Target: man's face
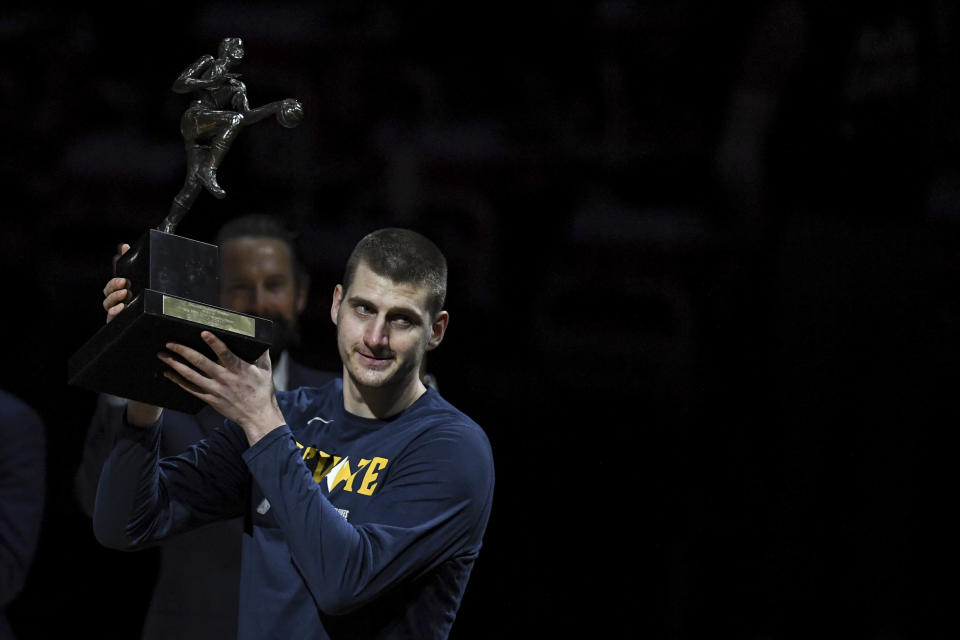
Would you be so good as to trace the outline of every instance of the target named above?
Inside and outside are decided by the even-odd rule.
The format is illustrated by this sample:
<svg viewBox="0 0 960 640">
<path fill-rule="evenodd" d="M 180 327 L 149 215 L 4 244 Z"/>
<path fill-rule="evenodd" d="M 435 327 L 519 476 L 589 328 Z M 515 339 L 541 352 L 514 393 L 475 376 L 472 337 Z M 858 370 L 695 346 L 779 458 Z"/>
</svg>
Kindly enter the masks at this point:
<svg viewBox="0 0 960 640">
<path fill-rule="evenodd" d="M 270 319 L 274 322 L 275 337 L 271 352 L 271 359 L 275 365 L 283 350 L 297 342 L 299 334 L 298 319 L 306 304 L 306 283 L 298 287 L 295 280 L 293 262 L 289 246 L 279 239 L 264 237 L 245 236 L 228 240 L 220 247 L 221 261 L 221 305 L 232 310 Z"/>
<path fill-rule="evenodd" d="M 334 292 L 331 318 L 337 326 L 338 349 L 345 368 L 345 372 L 357 386 L 371 388 L 395 387 L 400 390 L 417 381 L 421 362 L 426 352 L 436 347 L 442 339 L 446 326 L 447 313 L 442 311 L 437 318 L 432 318 L 426 306 L 427 292 L 425 287 L 407 283 L 397 283 L 377 274 L 361 262 L 356 271 L 352 282 L 346 291 L 338 284 Z"/>
</svg>

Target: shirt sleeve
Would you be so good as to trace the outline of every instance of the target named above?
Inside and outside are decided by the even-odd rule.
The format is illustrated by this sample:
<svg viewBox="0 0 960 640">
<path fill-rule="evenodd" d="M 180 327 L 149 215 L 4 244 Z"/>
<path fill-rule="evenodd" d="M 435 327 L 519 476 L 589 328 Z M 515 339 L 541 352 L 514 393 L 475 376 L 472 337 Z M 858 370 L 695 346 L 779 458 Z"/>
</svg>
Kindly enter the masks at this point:
<svg viewBox="0 0 960 640">
<path fill-rule="evenodd" d="M 7 406 L 0 410 L 0 607 L 6 606 L 23 588 L 37 545 L 45 501 L 45 471 L 46 445 L 44 424 L 38 414 L 28 407 L 17 402 L 11 403 L 0 397 Z"/>
<path fill-rule="evenodd" d="M 267 435 L 243 454 L 256 483 L 270 502 L 271 512 L 285 535 L 293 558 L 320 610 L 335 615 L 351 612 L 404 580 L 416 578 L 456 555 L 477 553 L 489 513 L 494 483 L 493 464 L 488 442 L 479 429 L 464 429 L 457 426 L 435 430 L 429 441 L 410 448 L 410 452 L 397 459 L 388 482 L 375 493 L 376 518 L 369 522 L 355 525 L 342 518 L 312 478 L 289 428 L 284 426 Z"/>
<path fill-rule="evenodd" d="M 124 425 L 125 399 L 100 393 L 97 400 L 96 408 L 87 431 L 81 460 L 74 477 L 74 486 L 78 502 L 83 512 L 92 517 L 99 478 L 104 465 Z"/>
<path fill-rule="evenodd" d="M 159 455 L 163 416 L 153 427 L 141 428 L 125 425 L 101 472 L 94 509 L 94 533 L 100 543 L 111 548 L 129 550 L 145 547 L 212 521 L 242 515 L 249 475 L 239 455 L 247 445 L 242 433 L 233 425 L 226 425 L 180 455 L 161 459 Z"/>
</svg>

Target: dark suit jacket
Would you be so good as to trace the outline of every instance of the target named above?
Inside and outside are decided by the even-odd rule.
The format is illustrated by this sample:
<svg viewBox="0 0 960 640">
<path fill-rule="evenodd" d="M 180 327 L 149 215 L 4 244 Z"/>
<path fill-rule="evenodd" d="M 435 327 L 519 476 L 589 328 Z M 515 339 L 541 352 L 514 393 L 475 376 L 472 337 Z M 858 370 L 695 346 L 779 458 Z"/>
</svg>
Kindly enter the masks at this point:
<svg viewBox="0 0 960 640">
<path fill-rule="evenodd" d="M 38 542 L 44 508 L 45 486 L 46 433 L 44 424 L 38 413 L 18 398 L 0 389 L 0 640 L 13 639 L 14 635 L 4 612 L 8 604 L 18 596 L 24 586 Z"/>
<path fill-rule="evenodd" d="M 167 541 L 162 546 L 160 568 L 143 631 L 143 640 L 174 639 L 236 640 L 238 597 L 243 517 L 210 524 Z M 76 486 L 80 503 L 88 515 L 92 515 L 100 473 L 123 423 L 124 407 L 111 404 L 106 397 L 101 396 L 86 439 L 83 458 L 77 471 Z M 169 410 L 164 412 L 161 456 L 177 455 L 205 437 L 223 422 L 224 418 L 207 405 L 196 416 Z M 299 387 L 320 386 L 337 375 L 307 368 L 290 360 L 287 387 L 292 390 Z"/>
</svg>

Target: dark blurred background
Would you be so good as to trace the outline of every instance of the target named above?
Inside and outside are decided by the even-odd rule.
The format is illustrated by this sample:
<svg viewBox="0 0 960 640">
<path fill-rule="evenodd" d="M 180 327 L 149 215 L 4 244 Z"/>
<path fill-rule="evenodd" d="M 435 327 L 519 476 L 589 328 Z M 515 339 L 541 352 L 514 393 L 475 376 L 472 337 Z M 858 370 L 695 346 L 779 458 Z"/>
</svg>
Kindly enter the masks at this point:
<svg viewBox="0 0 960 640">
<path fill-rule="evenodd" d="M 483 425 L 493 445 L 498 473 L 494 512 L 453 638 L 612 636 L 663 638 L 944 638 L 954 623 L 946 590 L 956 539 L 946 528 L 952 506 L 951 438 L 959 414 L 950 392 L 960 313 L 960 15 L 953 1 L 827 2 L 779 0 L 736 3 L 600 0 L 575 3 L 210 2 L 115 5 L 109 9 L 25 6 L 0 10 L 0 83 L 5 347 L 2 385 L 34 406 L 47 422 L 49 487 L 43 532 L 29 581 L 9 613 L 21 637 L 136 638 L 157 561 L 152 553 L 125 554 L 100 548 L 74 498 L 73 478 L 95 397 L 66 384 L 66 360 L 103 322 L 101 299 L 115 246 L 159 224 L 184 178 L 185 160 L 177 122 L 189 99 L 169 90 L 181 70 L 228 35 L 244 38 L 247 55 L 239 67 L 253 106 L 291 96 L 303 101 L 307 119 L 295 130 L 265 120 L 240 134 L 218 174 L 225 201 L 203 193 L 176 232 L 207 242 L 226 218 L 252 209 L 279 213 L 303 234 L 313 278 L 300 361 L 329 369 L 338 364 L 327 306 L 349 249 L 365 232 L 381 226 L 409 226 L 430 234 L 451 259 L 450 332 L 429 362 L 444 395 Z"/>
</svg>

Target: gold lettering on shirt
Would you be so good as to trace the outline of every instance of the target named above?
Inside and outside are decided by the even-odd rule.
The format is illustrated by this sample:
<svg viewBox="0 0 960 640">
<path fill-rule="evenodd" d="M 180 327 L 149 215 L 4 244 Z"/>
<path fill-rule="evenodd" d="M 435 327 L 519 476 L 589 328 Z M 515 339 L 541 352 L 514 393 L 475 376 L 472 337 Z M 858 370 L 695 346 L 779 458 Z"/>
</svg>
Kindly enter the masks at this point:
<svg viewBox="0 0 960 640">
<path fill-rule="evenodd" d="M 357 491 L 357 493 L 370 496 L 377 487 L 375 480 L 379 477 L 378 471 L 384 468 L 389 463 L 387 459 L 380 457 L 374 457 L 368 466 L 363 464 L 366 460 L 361 460 L 361 464 L 367 468 L 366 472 L 360 487 Z"/>
<path fill-rule="evenodd" d="M 348 458 L 329 454 L 312 446 L 307 446 L 295 441 L 296 446 L 302 450 L 301 455 L 304 462 L 316 460 L 316 465 L 312 473 L 313 481 L 320 485 L 326 477 L 328 492 L 343 484 L 342 489 L 348 492 L 354 492 L 354 481 L 361 471 L 365 471 L 356 493 L 371 496 L 379 484 L 378 479 L 381 471 L 387 466 L 389 460 L 381 457 L 363 458 L 357 464 L 356 468 L 352 469 Z M 330 473 L 335 471 L 335 476 L 327 478 Z"/>
</svg>

